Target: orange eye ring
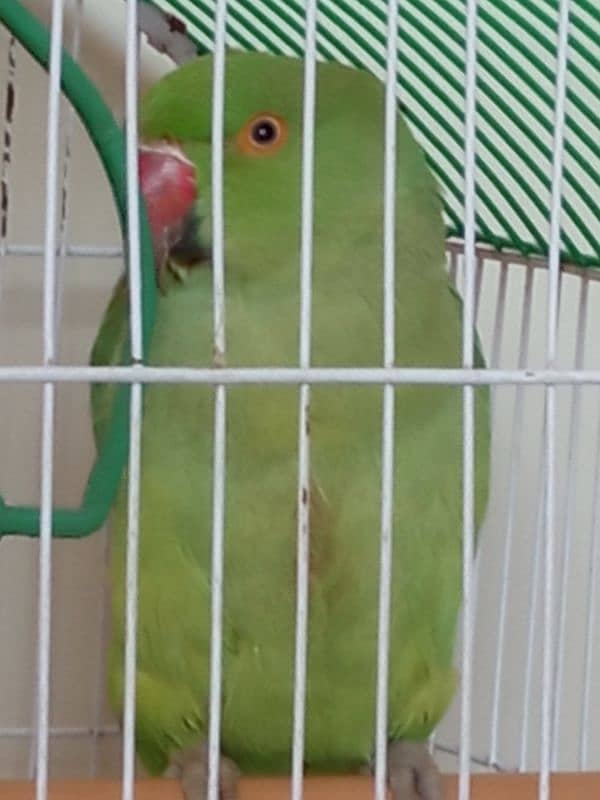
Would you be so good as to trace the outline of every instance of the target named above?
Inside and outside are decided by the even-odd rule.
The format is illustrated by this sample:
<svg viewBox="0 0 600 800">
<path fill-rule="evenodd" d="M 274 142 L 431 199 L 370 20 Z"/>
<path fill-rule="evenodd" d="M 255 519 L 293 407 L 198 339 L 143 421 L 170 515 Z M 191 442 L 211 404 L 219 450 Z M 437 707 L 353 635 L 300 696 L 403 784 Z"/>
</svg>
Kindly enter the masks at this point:
<svg viewBox="0 0 600 800">
<path fill-rule="evenodd" d="M 287 141 L 289 131 L 287 123 L 281 116 L 267 112 L 262 112 L 252 116 L 244 125 L 236 136 L 236 144 L 239 151 L 246 155 L 253 156 L 264 156 L 271 155 L 279 151 Z"/>
</svg>

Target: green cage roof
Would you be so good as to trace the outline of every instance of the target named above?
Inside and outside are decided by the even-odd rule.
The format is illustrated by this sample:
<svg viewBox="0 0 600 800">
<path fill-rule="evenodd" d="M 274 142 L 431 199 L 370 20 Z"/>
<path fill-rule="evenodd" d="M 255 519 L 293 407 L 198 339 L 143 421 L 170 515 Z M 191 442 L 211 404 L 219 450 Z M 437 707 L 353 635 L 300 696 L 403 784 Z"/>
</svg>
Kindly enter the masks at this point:
<svg viewBox="0 0 600 800">
<path fill-rule="evenodd" d="M 478 46 L 478 240 L 497 249 L 512 249 L 524 255 L 546 255 L 548 243 L 554 103 L 555 63 L 559 0 L 482 0 L 479 11 Z M 449 236 L 463 236 L 463 146 L 465 58 L 465 0 L 401 0 L 400 9 L 398 91 L 407 119 L 428 153 L 430 164 L 443 188 Z M 562 244 L 563 260 L 582 266 L 600 265 L 600 4 L 591 0 L 571 0 Z M 385 65 L 387 0 L 319 0 L 318 49 L 321 58 L 362 66 L 382 76 Z M 302 56 L 304 34 L 304 3 L 300 0 L 230 0 L 228 7 L 228 44 L 233 47 Z M 187 22 L 187 32 L 201 50 L 212 49 L 214 0 L 152 0 L 153 4 Z"/>
</svg>

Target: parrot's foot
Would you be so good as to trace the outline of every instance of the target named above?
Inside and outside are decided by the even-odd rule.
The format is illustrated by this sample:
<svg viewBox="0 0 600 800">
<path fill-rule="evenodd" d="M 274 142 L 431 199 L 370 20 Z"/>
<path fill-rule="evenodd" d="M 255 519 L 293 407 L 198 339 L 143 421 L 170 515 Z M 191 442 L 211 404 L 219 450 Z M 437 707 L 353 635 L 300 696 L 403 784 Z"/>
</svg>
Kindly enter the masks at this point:
<svg viewBox="0 0 600 800">
<path fill-rule="evenodd" d="M 390 742 L 388 749 L 388 781 L 392 796 L 392 800 L 443 800 L 443 795 L 441 777 L 434 760 L 430 754 L 426 743 L 403 741 Z"/>
<path fill-rule="evenodd" d="M 168 772 L 173 777 L 180 777 L 185 800 L 205 800 L 207 793 L 208 769 L 208 745 L 204 742 L 197 746 L 189 749 L 177 756 Z M 219 770 L 219 794 L 220 800 L 237 800 L 237 788 L 240 772 L 235 763 L 229 758 L 221 756 Z"/>
</svg>

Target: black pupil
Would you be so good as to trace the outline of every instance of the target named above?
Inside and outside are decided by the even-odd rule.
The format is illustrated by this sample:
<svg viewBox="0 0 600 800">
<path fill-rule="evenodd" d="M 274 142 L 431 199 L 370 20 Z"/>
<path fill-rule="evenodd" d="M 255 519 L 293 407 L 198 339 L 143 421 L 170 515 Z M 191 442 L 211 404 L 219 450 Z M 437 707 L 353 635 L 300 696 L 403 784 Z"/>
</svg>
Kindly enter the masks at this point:
<svg viewBox="0 0 600 800">
<path fill-rule="evenodd" d="M 259 144 L 269 144 L 277 137 L 277 129 L 274 123 L 268 120 L 260 120 L 253 126 L 252 133 L 253 139 Z"/>
</svg>

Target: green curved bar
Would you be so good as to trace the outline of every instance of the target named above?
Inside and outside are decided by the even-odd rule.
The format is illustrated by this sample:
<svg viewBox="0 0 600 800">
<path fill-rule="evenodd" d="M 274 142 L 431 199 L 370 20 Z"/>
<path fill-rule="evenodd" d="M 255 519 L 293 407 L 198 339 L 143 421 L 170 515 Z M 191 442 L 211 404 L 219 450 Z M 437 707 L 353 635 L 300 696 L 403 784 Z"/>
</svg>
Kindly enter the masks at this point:
<svg viewBox="0 0 600 800">
<path fill-rule="evenodd" d="M 117 390 L 112 418 L 105 439 L 91 471 L 80 508 L 73 509 L 58 508 L 53 511 L 53 537 L 81 537 L 98 529 L 105 521 L 115 496 L 128 452 L 129 424 L 129 386 L 123 385 Z M 109 182 L 118 210 L 122 233 L 125 240 L 127 218 L 125 148 L 123 133 L 94 85 L 67 53 L 62 54 L 61 88 L 78 114 L 96 149 Z M 49 57 L 49 36 L 46 28 L 16 0 L 3 0 L 0 4 L 0 20 L 38 63 L 47 68 Z M 142 200 L 140 212 L 141 240 L 143 336 L 144 353 L 147 352 L 154 321 L 156 293 L 151 237 L 144 204 Z M 39 535 L 39 507 L 9 506 L 0 496 L 0 536 L 8 534 Z M 127 347 L 124 356 L 125 363 L 130 359 Z"/>
</svg>

